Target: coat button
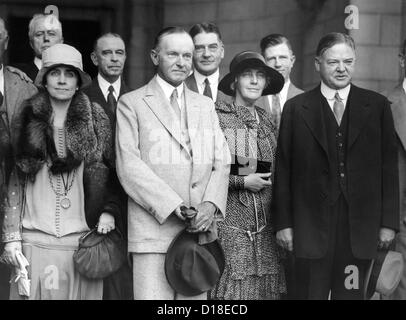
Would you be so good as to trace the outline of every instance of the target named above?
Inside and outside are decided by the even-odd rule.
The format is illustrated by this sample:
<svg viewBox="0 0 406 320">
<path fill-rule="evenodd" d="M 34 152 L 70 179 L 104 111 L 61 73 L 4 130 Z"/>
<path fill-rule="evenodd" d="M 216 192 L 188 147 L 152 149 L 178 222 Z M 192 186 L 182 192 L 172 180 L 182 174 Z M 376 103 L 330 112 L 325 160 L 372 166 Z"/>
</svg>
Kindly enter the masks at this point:
<svg viewBox="0 0 406 320">
<path fill-rule="evenodd" d="M 197 187 L 197 183 L 193 183 L 192 186 L 192 188 L 196 188 Z"/>
<path fill-rule="evenodd" d="M 346 174 L 342 173 L 340 174 L 341 178 L 344 178 L 346 176 L 344 175 Z"/>
</svg>

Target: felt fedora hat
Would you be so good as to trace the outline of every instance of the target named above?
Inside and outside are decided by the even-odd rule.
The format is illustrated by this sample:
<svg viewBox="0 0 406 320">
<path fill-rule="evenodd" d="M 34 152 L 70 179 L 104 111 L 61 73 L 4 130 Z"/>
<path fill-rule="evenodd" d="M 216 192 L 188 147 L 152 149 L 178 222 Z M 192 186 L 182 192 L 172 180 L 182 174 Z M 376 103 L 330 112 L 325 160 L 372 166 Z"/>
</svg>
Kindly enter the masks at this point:
<svg viewBox="0 0 406 320">
<path fill-rule="evenodd" d="M 230 64 L 230 72 L 222 78 L 218 86 L 218 89 L 227 95 L 232 96 L 234 95 L 234 91 L 231 86 L 234 82 L 236 76 L 246 68 L 260 68 L 266 72 L 267 77 L 269 81 L 268 85 L 263 89 L 262 96 L 267 95 L 279 93 L 282 89 L 284 84 L 284 79 L 282 75 L 277 71 L 266 65 L 265 61 L 262 55 L 256 52 L 252 51 L 245 51 L 236 55 L 233 59 Z"/>
<path fill-rule="evenodd" d="M 53 68 L 60 66 L 67 66 L 71 67 L 77 71 L 81 80 L 81 84 L 80 88 L 83 88 L 91 84 L 91 79 L 89 75 L 83 71 L 82 56 L 80 52 L 73 47 L 66 44 L 56 44 L 43 51 L 42 56 L 42 68 L 38 73 L 35 80 L 35 85 L 39 87 L 43 87 L 43 83 L 45 75 Z"/>
<path fill-rule="evenodd" d="M 224 270 L 225 264 L 225 259 L 223 250 L 218 240 L 201 246 L 198 241 L 198 234 L 190 233 L 184 230 L 176 236 L 170 245 L 165 258 L 165 273 L 168 281 L 174 291 L 186 296 L 194 296 L 210 290 L 215 286 Z"/>
<path fill-rule="evenodd" d="M 375 292 L 377 292 L 385 296 L 391 295 L 397 287 L 400 281 L 403 272 L 404 264 L 402 254 L 398 252 L 389 250 L 379 250 L 376 258 L 372 261 L 367 271 L 364 289 L 365 298 L 366 300 L 371 299 Z"/>
</svg>

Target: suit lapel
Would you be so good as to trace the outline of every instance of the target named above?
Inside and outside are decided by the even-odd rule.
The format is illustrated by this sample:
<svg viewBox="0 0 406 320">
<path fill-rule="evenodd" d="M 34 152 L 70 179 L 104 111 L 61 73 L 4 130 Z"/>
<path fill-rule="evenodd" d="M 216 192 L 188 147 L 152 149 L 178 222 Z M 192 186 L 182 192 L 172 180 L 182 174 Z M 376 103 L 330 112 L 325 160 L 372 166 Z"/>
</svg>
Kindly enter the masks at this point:
<svg viewBox="0 0 406 320">
<path fill-rule="evenodd" d="M 180 123 L 174 117 L 170 109 L 171 107 L 165 96 L 163 91 L 157 82 L 155 76 L 149 83 L 147 88 L 146 93 L 144 100 L 149 107 L 158 119 L 175 140 L 187 151 L 187 147 L 181 142 L 181 136 Z"/>
<path fill-rule="evenodd" d="M 186 86 L 184 92 L 185 93 L 186 109 L 187 122 L 188 126 L 189 135 L 191 142 L 192 145 L 194 140 L 193 140 L 195 135 L 196 135 L 199 124 L 200 117 L 200 113 L 201 109 L 200 109 L 196 95 L 192 95 L 190 91 Z"/>
<path fill-rule="evenodd" d="M 196 80 L 193 72 L 185 81 L 185 83 L 188 88 L 194 92 L 199 93 Z"/>
<path fill-rule="evenodd" d="M 394 89 L 394 90 L 388 97 L 391 103 L 391 108 L 393 116 L 395 128 L 398 136 L 402 144 L 404 149 L 406 149 L 406 95 L 402 85 L 400 85 Z"/>
<path fill-rule="evenodd" d="M 311 91 L 311 94 L 303 104 L 301 109 L 302 113 L 302 116 L 313 135 L 320 145 L 328 158 L 328 151 L 326 131 L 322 109 L 323 107 L 322 103 L 324 98 L 320 91 L 320 86 Z"/>
<path fill-rule="evenodd" d="M 370 113 L 369 102 L 365 97 L 361 95 L 357 87 L 351 84 L 351 89 L 349 94 L 346 108 L 349 108 L 349 114 L 348 137 L 348 144 L 347 149 L 348 151 L 359 135 L 362 129 L 366 123 Z"/>
</svg>

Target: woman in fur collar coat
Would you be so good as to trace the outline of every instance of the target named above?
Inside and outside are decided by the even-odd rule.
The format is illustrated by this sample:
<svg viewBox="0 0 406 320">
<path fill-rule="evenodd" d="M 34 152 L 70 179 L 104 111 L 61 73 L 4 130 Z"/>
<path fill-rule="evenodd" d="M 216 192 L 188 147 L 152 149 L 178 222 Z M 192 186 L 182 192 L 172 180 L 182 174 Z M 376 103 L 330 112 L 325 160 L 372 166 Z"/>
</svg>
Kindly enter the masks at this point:
<svg viewBox="0 0 406 320">
<path fill-rule="evenodd" d="M 39 93 L 26 101 L 15 124 L 16 136 L 16 161 L 23 187 L 15 190 L 9 189 L 9 203 L 4 225 L 6 261 L 17 268 L 16 250 L 22 251 L 30 265 L 29 276 L 31 280 L 31 287 L 29 299 L 101 299 L 103 288 L 102 280 L 91 280 L 82 276 L 75 270 L 72 256 L 78 245 L 79 237 L 97 225 L 99 233 L 107 233 L 115 228 L 115 218 L 119 213 L 119 206 L 112 199 L 109 188 L 113 164 L 111 132 L 108 118 L 101 107 L 90 102 L 88 98 L 80 89 L 89 84 L 90 78 L 82 69 L 81 54 L 73 47 L 63 44 L 57 44 L 43 52 L 43 67 L 38 74 L 34 84 L 43 89 Z M 12 282 L 10 295 L 10 299 L 21 299 L 16 283 Z M 19 199 L 12 199 L 18 193 Z"/>
</svg>

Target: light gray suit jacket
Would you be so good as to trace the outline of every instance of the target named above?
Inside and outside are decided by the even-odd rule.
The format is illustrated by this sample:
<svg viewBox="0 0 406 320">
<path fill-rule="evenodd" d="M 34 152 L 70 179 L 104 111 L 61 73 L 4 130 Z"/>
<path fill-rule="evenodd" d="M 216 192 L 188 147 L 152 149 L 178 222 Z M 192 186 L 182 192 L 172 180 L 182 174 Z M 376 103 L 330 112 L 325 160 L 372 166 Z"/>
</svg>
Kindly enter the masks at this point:
<svg viewBox="0 0 406 320">
<path fill-rule="evenodd" d="M 406 192 L 406 95 L 403 88 L 402 83 L 391 91 L 386 94 L 387 98 L 391 103 L 391 108 L 393 116 L 395 129 L 399 140 L 399 151 L 398 155 L 399 169 L 399 175 L 400 193 L 401 197 L 400 202 L 400 213 L 401 220 L 406 217 L 406 196 L 404 196 Z M 404 227 L 401 222 L 401 228 Z"/>
<path fill-rule="evenodd" d="M 396 250 L 402 253 L 405 261 L 406 254 L 405 245 L 406 227 L 403 223 L 406 218 L 406 95 L 402 85 L 402 82 L 399 85 L 389 92 L 385 94 L 391 103 L 391 108 L 394 122 L 395 130 L 399 139 L 398 150 L 399 185 L 400 215 L 400 231 L 397 236 L 396 246 Z M 400 282 L 394 293 L 391 295 L 391 299 L 400 300 L 406 300 L 406 270 L 405 268 Z"/>
<path fill-rule="evenodd" d="M 169 245 L 177 233 L 186 226 L 173 212 L 182 201 L 189 206 L 195 206 L 204 201 L 209 201 L 216 205 L 220 212 L 224 217 L 228 188 L 228 178 L 230 167 L 230 156 L 228 146 L 219 124 L 213 101 L 205 96 L 194 93 L 185 86 L 186 111 L 192 154 L 188 150 L 181 138 L 180 122 L 175 117 L 168 100 L 154 77 L 148 84 L 141 88 L 123 95 L 119 100 L 117 110 L 116 143 L 116 163 L 118 176 L 122 185 L 129 197 L 128 206 L 128 243 L 130 252 L 145 252 L 166 253 Z"/>
</svg>

